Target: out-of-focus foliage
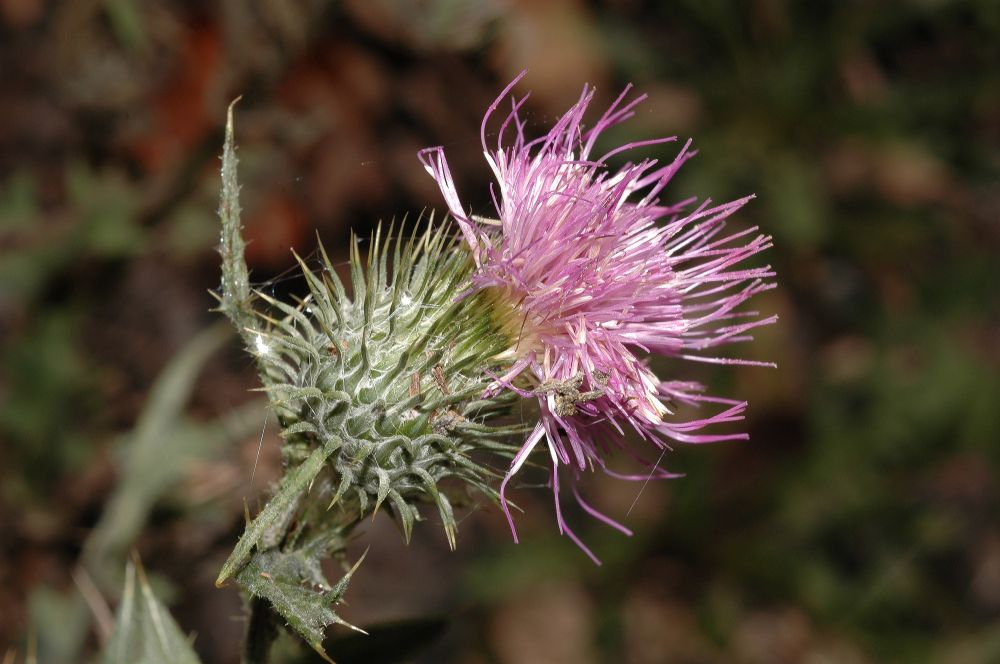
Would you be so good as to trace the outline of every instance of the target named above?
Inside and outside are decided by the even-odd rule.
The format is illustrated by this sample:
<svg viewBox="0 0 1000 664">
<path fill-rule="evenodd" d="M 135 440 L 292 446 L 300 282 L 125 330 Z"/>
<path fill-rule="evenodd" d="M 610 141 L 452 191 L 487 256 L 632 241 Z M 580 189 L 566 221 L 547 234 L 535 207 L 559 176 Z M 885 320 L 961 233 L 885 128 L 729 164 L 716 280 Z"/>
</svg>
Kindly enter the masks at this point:
<svg viewBox="0 0 1000 664">
<path fill-rule="evenodd" d="M 107 498 L 100 518 L 84 544 L 84 559 L 91 573 L 106 592 L 118 584 L 118 575 L 129 548 L 140 534 L 156 501 L 181 480 L 187 468 L 224 450 L 225 444 L 253 434 L 258 429 L 265 404 L 261 401 L 255 401 L 230 411 L 211 422 L 191 422 L 184 416 L 183 409 L 190 396 L 193 384 L 210 356 L 231 336 L 226 328 L 217 324 L 200 333 L 175 355 L 150 389 L 148 400 L 138 418 L 135 429 L 121 440 L 120 460 L 117 464 L 118 475 L 114 490 Z"/>
<path fill-rule="evenodd" d="M 126 568 L 125 585 L 119 610 L 116 619 L 116 625 L 103 654 L 103 661 L 107 664 L 199 664 L 199 659 L 192 649 L 189 639 L 183 634 L 166 609 L 155 595 L 140 565 L 130 562 Z"/>
<path fill-rule="evenodd" d="M 1000 658 L 1000 534 L 998 512 L 1000 337 L 1000 5 L 988 0 L 817 3 L 607 0 L 440 2 L 229 1 L 218 4 L 0 0 L 0 404 L 0 651 L 29 644 L 29 603 L 42 644 L 63 658 L 100 651 L 99 630 L 76 636 L 79 592 L 70 575 L 109 498 L 126 479 L 112 453 L 121 435 L 134 429 L 157 377 L 174 354 L 213 320 L 206 290 L 217 285 L 218 150 L 227 102 L 243 93 L 240 154 L 251 279 L 270 293 L 306 292 L 301 279 L 285 280 L 290 246 L 309 252 L 316 227 L 331 251 L 345 246 L 348 225 L 364 236 L 376 220 L 442 204 L 414 154 L 423 145 L 446 144 L 462 196 L 483 190 L 489 175 L 479 148 L 479 119 L 496 92 L 522 68 L 530 68 L 529 132 L 544 130 L 589 80 L 608 98 L 629 81 L 651 96 L 611 142 L 676 133 L 693 137 L 701 154 L 686 166 L 668 197 L 759 195 L 735 223 L 761 226 L 776 237 L 770 256 L 782 285 L 759 306 L 783 317 L 743 354 L 778 361 L 779 370 L 705 371 L 718 391 L 751 399 L 749 444 L 679 449 L 664 461 L 685 479 L 647 485 L 626 519 L 638 535 L 627 540 L 568 514 L 606 564 L 598 570 L 553 532 L 545 491 L 517 490 L 524 544 L 512 545 L 498 513 L 457 514 L 463 533 L 456 556 L 419 532 L 406 550 L 389 523 L 376 519 L 367 537 L 378 541 L 347 595 L 344 618 L 358 625 L 430 614 L 447 616 L 451 626 L 423 656 L 426 661 L 800 662 L 804 660 L 978 662 Z M 223 458 L 211 453 L 183 465 L 167 497 L 151 506 L 135 546 L 172 592 L 161 595 L 205 662 L 236 662 L 241 613 L 235 596 L 211 588 L 214 576 L 242 527 L 244 496 L 255 508 L 261 489 L 278 474 L 277 440 L 267 432 L 256 471 L 259 427 Z M 178 419 L 208 425 L 250 399 L 254 371 L 236 350 L 210 361 Z M 593 481 L 586 498 L 617 518 L 628 513 L 640 487 Z M 66 615 L 62 641 L 39 633 Z M 475 212 L 490 213 L 483 195 Z"/>
</svg>

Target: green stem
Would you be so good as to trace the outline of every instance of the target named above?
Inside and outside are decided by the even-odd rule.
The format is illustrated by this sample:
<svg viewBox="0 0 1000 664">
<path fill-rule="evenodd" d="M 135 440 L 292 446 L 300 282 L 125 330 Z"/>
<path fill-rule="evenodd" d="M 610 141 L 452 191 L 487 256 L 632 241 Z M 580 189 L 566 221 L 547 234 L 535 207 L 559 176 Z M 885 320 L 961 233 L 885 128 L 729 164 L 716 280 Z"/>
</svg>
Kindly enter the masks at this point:
<svg viewBox="0 0 1000 664">
<path fill-rule="evenodd" d="M 277 617 L 271 609 L 268 601 L 262 598 L 252 598 L 249 609 L 250 614 L 245 633 L 243 648 L 243 664 L 267 664 L 270 659 L 270 653 L 271 647 L 278 635 L 278 626 Z"/>
</svg>

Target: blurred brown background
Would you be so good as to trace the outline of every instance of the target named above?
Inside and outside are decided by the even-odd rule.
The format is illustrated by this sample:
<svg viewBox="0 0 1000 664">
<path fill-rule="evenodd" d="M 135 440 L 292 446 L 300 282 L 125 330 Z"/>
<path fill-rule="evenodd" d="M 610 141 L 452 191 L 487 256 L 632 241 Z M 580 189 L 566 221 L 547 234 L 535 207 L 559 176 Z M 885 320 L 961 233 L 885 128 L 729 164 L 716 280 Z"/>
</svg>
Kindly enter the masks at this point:
<svg viewBox="0 0 1000 664">
<path fill-rule="evenodd" d="M 343 255 L 349 228 L 366 234 L 376 221 L 444 206 L 414 154 L 422 146 L 444 144 L 461 193 L 479 209 L 488 210 L 488 172 L 479 150 L 479 122 L 493 96 L 524 67 L 529 132 L 542 133 L 588 81 L 608 100 L 629 81 L 651 97 L 614 138 L 693 137 L 701 155 L 684 167 L 667 198 L 759 196 L 734 222 L 773 233 L 780 288 L 756 304 L 782 318 L 741 354 L 778 361 L 778 371 L 742 368 L 713 371 L 665 362 L 658 372 L 709 381 L 719 393 L 750 399 L 750 443 L 677 449 L 666 464 L 687 478 L 647 486 L 627 521 L 638 533 L 628 540 L 572 512 L 569 517 L 606 563 L 598 569 L 556 532 L 547 491 L 520 491 L 522 545 L 511 544 L 500 512 L 486 507 L 463 518 L 456 555 L 433 523 L 422 524 L 408 549 L 390 522 L 376 520 L 356 547 L 372 546 L 341 613 L 362 627 L 395 621 L 379 638 L 404 648 L 362 658 L 340 630 L 330 633 L 341 661 L 496 662 L 1000 662 L 1000 530 L 998 512 L 1000 364 L 1000 4 L 987 0 L 868 2 L 565 0 L 413 0 L 158 2 L 123 0 L 0 0 L 0 617 L 0 651 L 23 654 L 36 642 L 41 662 L 87 662 L 98 649 L 118 597 L 124 556 L 137 549 L 157 589 L 206 662 L 235 662 L 242 625 L 238 596 L 211 583 L 241 528 L 244 497 L 253 509 L 277 470 L 277 438 L 269 427 L 253 474 L 264 415 L 251 392 L 256 377 L 234 336 L 190 342 L 218 319 L 207 291 L 218 284 L 216 201 L 224 108 L 235 95 L 244 215 L 254 279 L 269 292 L 298 292 L 289 247 L 309 255 L 318 235 Z M 588 493 L 607 513 L 623 516 L 639 487 L 595 478 Z"/>
</svg>

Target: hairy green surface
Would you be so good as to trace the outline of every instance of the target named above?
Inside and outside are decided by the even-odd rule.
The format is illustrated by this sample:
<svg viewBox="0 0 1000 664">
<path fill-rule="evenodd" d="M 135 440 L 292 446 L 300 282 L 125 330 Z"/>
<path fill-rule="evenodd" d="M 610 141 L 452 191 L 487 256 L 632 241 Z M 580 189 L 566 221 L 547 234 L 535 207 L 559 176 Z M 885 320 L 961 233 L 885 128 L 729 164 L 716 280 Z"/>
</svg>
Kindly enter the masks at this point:
<svg viewBox="0 0 1000 664">
<path fill-rule="evenodd" d="M 454 546 L 455 526 L 450 500 L 437 486 L 444 478 L 455 477 L 491 496 L 489 471 L 469 458 L 475 450 L 510 450 L 497 438 L 505 433 L 482 422 L 509 409 L 509 399 L 479 400 L 490 379 L 485 369 L 496 364 L 493 358 L 510 344 L 494 325 L 486 302 L 475 297 L 454 301 L 469 273 L 468 257 L 448 240 L 443 231 L 430 228 L 422 234 L 396 240 L 389 269 L 389 252 L 375 235 L 365 272 L 356 248 L 351 260 L 351 278 L 355 297 L 350 299 L 324 252 L 324 270 L 317 276 L 303 265 L 311 296 L 295 307 L 258 294 L 281 318 L 265 316 L 251 350 L 261 365 L 265 387 L 282 421 L 290 460 L 322 447 L 330 451 L 326 464 L 335 471 L 336 487 L 329 506 L 347 499 L 360 517 L 373 512 L 388 500 L 407 537 L 419 516 L 414 503 L 429 500 L 437 505 L 450 543 Z"/>
</svg>

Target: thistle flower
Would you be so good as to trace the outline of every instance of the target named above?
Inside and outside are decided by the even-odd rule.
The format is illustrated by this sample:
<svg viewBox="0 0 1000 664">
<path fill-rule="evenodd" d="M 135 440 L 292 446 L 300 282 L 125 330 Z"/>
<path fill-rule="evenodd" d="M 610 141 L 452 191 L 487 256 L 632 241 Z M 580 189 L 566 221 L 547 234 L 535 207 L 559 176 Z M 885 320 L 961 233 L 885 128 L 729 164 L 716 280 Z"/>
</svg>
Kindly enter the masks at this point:
<svg viewBox="0 0 1000 664">
<path fill-rule="evenodd" d="M 647 356 L 656 354 L 709 363 L 774 365 L 719 356 L 712 352 L 718 346 L 750 339 L 749 331 L 777 319 L 738 309 L 754 295 L 774 287 L 771 267 L 740 267 L 745 260 L 771 246 L 771 238 L 752 229 L 725 233 L 725 220 L 748 202 L 751 196 L 720 205 L 688 199 L 672 205 L 660 201 L 661 192 L 681 166 L 695 154 L 687 141 L 670 164 L 645 158 L 612 171 L 607 160 L 631 149 L 676 141 L 676 137 L 631 142 L 596 156 L 595 147 L 602 132 L 632 116 L 645 95 L 626 101 L 630 85 L 589 129 L 582 123 L 595 89 L 585 86 L 579 99 L 544 136 L 529 140 L 519 111 L 528 97 L 511 100 L 512 108 L 501 123 L 495 148 L 486 145 L 486 126 L 502 100 L 524 75 L 523 71 L 493 102 L 482 121 L 481 136 L 485 157 L 498 182 L 491 190 L 498 218 L 488 219 L 468 212 L 461 202 L 441 146 L 420 151 L 420 160 L 439 186 L 476 264 L 469 293 L 486 289 L 496 302 L 495 315 L 514 341 L 503 355 L 510 368 L 494 379 L 487 392 L 509 390 L 538 400 L 541 417 L 513 460 L 500 488 L 501 504 L 516 542 L 517 534 L 506 500 L 506 487 L 536 446 L 545 440 L 552 461 L 550 478 L 559 530 L 599 562 L 565 523 L 560 506 L 560 468 L 571 468 L 572 491 L 584 512 L 629 535 L 631 531 L 584 503 L 575 485 L 582 471 L 599 469 L 618 478 L 642 480 L 675 476 L 658 467 L 671 440 L 697 444 L 748 437 L 743 433 L 701 433 L 707 426 L 742 419 L 747 402 L 708 396 L 699 383 L 660 379 L 647 367 Z M 621 475 L 607 467 L 607 456 L 616 449 L 624 450 L 646 468 L 639 475 Z M 699 419 L 679 422 L 675 414 L 677 404 L 715 406 L 717 411 Z M 627 427 L 638 434 L 639 448 L 625 440 Z"/>
</svg>

